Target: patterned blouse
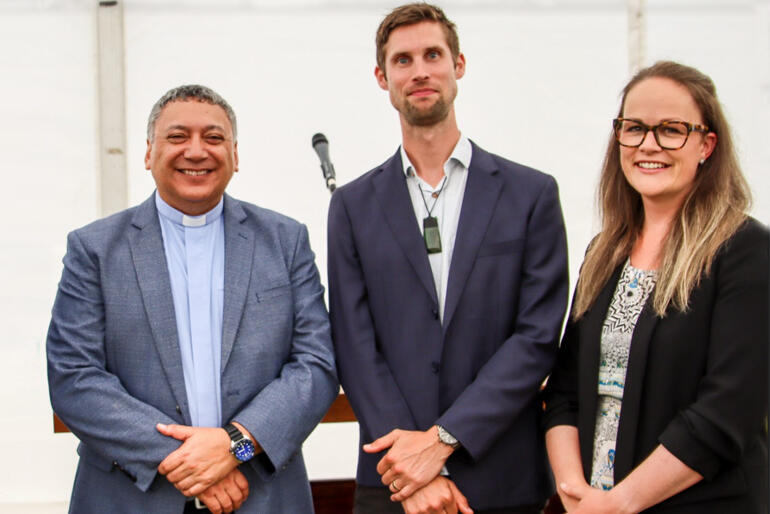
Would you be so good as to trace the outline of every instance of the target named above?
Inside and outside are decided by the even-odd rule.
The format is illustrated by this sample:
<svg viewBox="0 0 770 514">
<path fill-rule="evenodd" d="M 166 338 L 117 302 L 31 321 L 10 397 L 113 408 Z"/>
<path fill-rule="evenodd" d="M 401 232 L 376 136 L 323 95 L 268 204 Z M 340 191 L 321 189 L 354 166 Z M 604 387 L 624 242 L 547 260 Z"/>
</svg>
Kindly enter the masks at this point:
<svg viewBox="0 0 770 514">
<path fill-rule="evenodd" d="M 616 441 L 632 335 L 639 316 L 651 292 L 654 288 L 657 276 L 655 272 L 634 268 L 627 259 L 623 269 L 611 302 L 602 330 L 600 345 L 600 360 L 598 380 L 598 401 L 595 426 L 591 480 L 591 487 L 608 490 L 614 486 L 614 462 Z"/>
</svg>

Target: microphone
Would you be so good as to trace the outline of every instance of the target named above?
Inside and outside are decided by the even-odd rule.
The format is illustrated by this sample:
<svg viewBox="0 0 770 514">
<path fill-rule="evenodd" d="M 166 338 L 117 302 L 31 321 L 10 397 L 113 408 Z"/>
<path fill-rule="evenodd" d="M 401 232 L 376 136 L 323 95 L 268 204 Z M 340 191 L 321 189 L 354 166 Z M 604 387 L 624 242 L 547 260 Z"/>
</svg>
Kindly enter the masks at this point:
<svg viewBox="0 0 770 514">
<path fill-rule="evenodd" d="M 312 136 L 312 145 L 320 160 L 322 173 L 329 191 L 333 193 L 336 188 L 336 177 L 334 167 L 330 160 L 328 147 L 329 145 L 327 138 L 321 133 L 317 133 Z"/>
</svg>

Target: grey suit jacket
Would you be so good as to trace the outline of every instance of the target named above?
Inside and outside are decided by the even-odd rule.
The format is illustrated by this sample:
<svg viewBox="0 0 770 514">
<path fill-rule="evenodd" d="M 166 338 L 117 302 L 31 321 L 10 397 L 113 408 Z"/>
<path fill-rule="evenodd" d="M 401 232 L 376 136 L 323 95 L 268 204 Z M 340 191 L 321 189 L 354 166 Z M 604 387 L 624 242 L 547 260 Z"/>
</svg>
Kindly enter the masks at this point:
<svg viewBox="0 0 770 514">
<path fill-rule="evenodd" d="M 182 513 L 185 499 L 156 469 L 160 462 L 181 443 L 156 432 L 156 422 L 190 424 L 169 276 L 154 198 L 71 233 L 47 339 L 49 385 L 53 409 L 80 440 L 80 458 L 69 510 L 79 513 Z M 265 452 L 240 468 L 249 481 L 250 496 L 238 512 L 313 512 L 310 492 L 300 446 L 321 418 L 338 391 L 338 386 L 323 291 L 305 227 L 285 216 L 224 196 L 225 280 L 221 370 L 221 384 L 223 423 L 235 420 L 246 426 Z"/>
</svg>

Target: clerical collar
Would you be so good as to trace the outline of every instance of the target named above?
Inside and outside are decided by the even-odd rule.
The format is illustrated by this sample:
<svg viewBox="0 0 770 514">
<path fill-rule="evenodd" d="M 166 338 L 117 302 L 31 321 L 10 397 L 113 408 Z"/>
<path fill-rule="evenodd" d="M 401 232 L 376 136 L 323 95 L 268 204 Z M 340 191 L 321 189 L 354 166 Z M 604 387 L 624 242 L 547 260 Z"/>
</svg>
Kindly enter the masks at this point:
<svg viewBox="0 0 770 514">
<path fill-rule="evenodd" d="M 223 204 L 224 198 L 220 199 L 219 203 L 207 213 L 197 216 L 190 216 L 185 214 L 171 206 L 164 201 L 156 190 L 155 195 L 155 200 L 156 206 L 160 215 L 174 223 L 180 225 L 187 227 L 199 227 L 207 225 L 219 219 L 223 211 Z"/>
<path fill-rule="evenodd" d="M 472 146 L 468 138 L 461 134 L 461 136 L 447 162 L 457 161 L 461 165 L 461 169 L 469 169 L 472 153 Z M 403 171 L 406 177 L 411 177 L 415 175 L 415 169 L 410 161 L 402 144 L 400 148 L 400 152 L 402 160 Z"/>
</svg>

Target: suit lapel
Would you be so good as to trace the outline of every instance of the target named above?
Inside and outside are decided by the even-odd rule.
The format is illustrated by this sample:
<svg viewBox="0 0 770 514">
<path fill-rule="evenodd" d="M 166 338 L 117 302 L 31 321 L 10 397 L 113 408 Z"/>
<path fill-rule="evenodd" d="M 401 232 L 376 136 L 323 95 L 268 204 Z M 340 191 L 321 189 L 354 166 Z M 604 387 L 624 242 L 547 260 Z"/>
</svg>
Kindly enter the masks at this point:
<svg viewBox="0 0 770 514">
<path fill-rule="evenodd" d="M 224 200 L 225 248 L 225 265 L 223 323 L 221 358 L 221 372 L 223 373 L 231 353 L 245 305 L 253 264 L 254 242 L 254 234 L 243 224 L 247 216 L 240 203 L 226 194 Z"/>
<path fill-rule="evenodd" d="M 185 420 L 189 423 L 188 415 L 189 411 L 177 331 L 174 306 L 169 275 L 161 230 L 153 195 L 139 206 L 132 220 L 133 229 L 128 236 L 131 255 L 149 324 L 154 337 L 159 357 L 177 403 L 185 414 Z"/>
<path fill-rule="evenodd" d="M 581 371 L 578 396 L 581 400 L 578 426 L 585 429 L 580 430 L 580 443 L 582 460 L 585 473 L 589 474 L 592 466 L 593 440 L 598 398 L 598 382 L 601 336 L 605 319 L 623 268 L 621 263 L 615 270 L 598 297 L 594 305 L 581 322 L 580 342 L 581 346 L 579 366 Z M 638 319 L 632 335 L 616 444 L 614 471 L 615 483 L 623 479 L 633 468 L 635 443 L 639 410 L 649 344 L 658 319 L 651 305 L 652 296 L 650 296 Z"/>
<path fill-rule="evenodd" d="M 449 273 L 443 320 L 444 332 L 449 325 L 475 261 L 475 257 L 493 214 L 501 189 L 501 181 L 495 176 L 498 170 L 490 155 L 473 143 L 471 161 L 468 174 Z"/>
<path fill-rule="evenodd" d="M 646 364 L 650 342 L 659 319 L 652 306 L 652 292 L 637 320 L 632 336 L 624 389 L 616 443 L 616 453 L 614 475 L 616 483 L 630 473 L 633 467 L 636 436 L 639 418 L 640 404 L 646 369 Z"/>
<path fill-rule="evenodd" d="M 403 172 L 403 167 L 399 151 L 390 160 L 383 164 L 373 179 L 375 194 L 385 219 L 394 237 L 418 276 L 420 281 L 436 305 L 438 305 L 436 291 L 425 245 L 416 219 Z"/>
</svg>

